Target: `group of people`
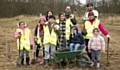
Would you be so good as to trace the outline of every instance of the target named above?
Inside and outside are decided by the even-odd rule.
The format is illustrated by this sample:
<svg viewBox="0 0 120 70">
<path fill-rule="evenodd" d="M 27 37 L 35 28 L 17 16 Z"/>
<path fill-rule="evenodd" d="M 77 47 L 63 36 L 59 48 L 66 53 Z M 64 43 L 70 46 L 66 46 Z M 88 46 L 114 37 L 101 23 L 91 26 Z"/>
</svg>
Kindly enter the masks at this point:
<svg viewBox="0 0 120 70">
<path fill-rule="evenodd" d="M 105 51 L 105 43 L 104 38 L 100 35 L 103 34 L 107 37 L 109 37 L 109 33 L 108 32 L 101 21 L 100 22 L 98 15 L 100 14 L 95 10 L 94 9 L 92 4 L 88 4 L 87 7 L 87 11 L 84 18 L 83 19 L 84 21 L 83 26 L 84 24 L 83 28 L 78 27 L 77 25 L 77 21 L 74 14 L 72 14 L 71 9 L 71 7 L 69 6 L 66 7 L 65 12 L 61 13 L 58 15 L 58 19 L 56 19 L 52 11 L 48 11 L 46 16 L 41 16 L 39 22 L 35 29 L 34 36 L 33 38 L 32 34 L 31 30 L 30 30 L 25 22 L 19 22 L 18 27 L 15 33 L 15 37 L 17 41 L 17 46 L 19 50 L 20 54 L 19 55 L 18 64 L 24 65 L 24 54 L 26 54 L 26 64 L 29 65 L 30 59 L 29 53 L 32 48 L 33 50 L 33 46 L 36 45 L 36 54 L 35 52 L 36 58 L 39 58 L 39 54 L 41 46 L 43 49 L 44 47 L 43 51 L 44 49 L 43 55 L 44 61 L 41 62 L 41 64 L 45 63 L 45 64 L 51 60 L 49 59 L 54 59 L 54 57 L 50 55 L 54 55 L 54 54 L 58 48 L 61 49 L 65 48 L 69 48 L 70 52 L 73 52 L 79 50 L 80 47 L 83 46 L 86 48 L 86 51 L 88 55 L 92 62 L 91 66 L 97 65 L 95 66 L 100 67 L 100 58 L 99 60 L 100 50 Z"/>
</svg>

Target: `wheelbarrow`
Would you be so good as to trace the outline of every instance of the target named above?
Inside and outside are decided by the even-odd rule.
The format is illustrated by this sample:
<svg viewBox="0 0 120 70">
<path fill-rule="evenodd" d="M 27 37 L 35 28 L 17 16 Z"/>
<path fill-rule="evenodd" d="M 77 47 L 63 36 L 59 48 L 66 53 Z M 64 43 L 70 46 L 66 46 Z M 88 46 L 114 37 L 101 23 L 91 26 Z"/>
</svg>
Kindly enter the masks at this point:
<svg viewBox="0 0 120 70">
<path fill-rule="evenodd" d="M 71 61 L 74 61 L 74 59 L 76 63 L 77 61 L 77 64 L 81 65 L 79 66 L 84 66 L 90 63 L 90 62 L 89 58 L 84 55 L 86 54 L 83 54 L 83 51 L 84 47 L 82 47 L 77 51 L 73 51 L 73 52 L 66 50 L 68 51 L 62 51 L 64 52 L 60 51 L 56 51 L 54 55 L 55 62 L 58 63 L 59 63 L 60 67 L 62 67 L 61 63 L 60 62 L 64 60 L 68 63 L 67 64 Z"/>
</svg>

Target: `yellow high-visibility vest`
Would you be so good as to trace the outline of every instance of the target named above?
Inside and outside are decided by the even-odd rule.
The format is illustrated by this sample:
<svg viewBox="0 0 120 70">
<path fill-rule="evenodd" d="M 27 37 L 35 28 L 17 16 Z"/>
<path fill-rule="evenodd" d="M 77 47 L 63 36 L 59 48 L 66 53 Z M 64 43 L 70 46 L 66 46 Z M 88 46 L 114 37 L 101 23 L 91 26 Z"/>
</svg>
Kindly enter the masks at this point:
<svg viewBox="0 0 120 70">
<path fill-rule="evenodd" d="M 71 29 L 70 29 L 72 25 L 71 19 L 66 19 L 66 40 L 69 40 L 70 36 L 70 33 Z"/>
<path fill-rule="evenodd" d="M 66 26 L 65 24 L 66 28 L 66 31 L 65 29 L 66 35 L 66 40 L 69 40 L 70 36 L 70 26 L 74 26 L 73 25 L 70 18 L 68 19 L 66 19 Z M 57 23 L 59 23 L 59 20 L 56 20 Z"/>
<path fill-rule="evenodd" d="M 30 35 L 31 31 L 27 28 L 26 28 L 24 33 L 23 34 L 23 30 L 19 29 L 16 30 L 16 32 L 20 32 L 21 34 L 20 43 L 18 38 L 17 40 L 17 46 L 19 50 L 19 43 L 20 45 L 20 50 L 23 50 L 24 47 L 27 51 L 30 51 Z"/>
<path fill-rule="evenodd" d="M 46 26 L 43 26 L 44 34 L 43 40 L 43 44 L 50 44 L 48 43 L 55 45 L 57 45 L 57 35 L 54 30 L 53 27 L 51 32 L 52 33 L 50 33 L 48 25 L 44 25 Z"/>
<path fill-rule="evenodd" d="M 85 39 L 90 39 L 93 35 L 93 30 L 94 28 L 98 28 L 99 26 L 100 21 L 97 19 L 93 22 L 93 23 L 92 25 L 90 21 L 86 21 L 85 24 L 85 28 L 87 32 L 87 36 L 86 34 Z"/>
</svg>

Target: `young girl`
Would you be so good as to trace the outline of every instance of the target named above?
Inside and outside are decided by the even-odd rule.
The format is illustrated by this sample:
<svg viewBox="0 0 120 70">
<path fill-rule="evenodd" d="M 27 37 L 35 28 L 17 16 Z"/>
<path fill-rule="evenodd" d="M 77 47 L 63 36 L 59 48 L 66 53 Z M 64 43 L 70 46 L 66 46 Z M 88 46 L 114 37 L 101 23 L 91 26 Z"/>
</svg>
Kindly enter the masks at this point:
<svg viewBox="0 0 120 70">
<path fill-rule="evenodd" d="M 32 50 L 32 48 L 34 44 L 34 42 L 31 31 L 27 26 L 25 23 L 26 22 L 19 22 L 18 26 L 19 24 L 19 28 L 17 28 L 15 33 L 15 37 L 17 41 L 17 45 L 19 52 L 19 57 L 17 61 L 17 65 L 21 65 L 19 64 L 24 65 L 24 54 L 26 54 L 26 64 L 29 65 L 30 58 L 29 53 L 31 48 Z"/>
<path fill-rule="evenodd" d="M 88 45 L 88 49 L 91 54 L 92 59 L 93 63 L 91 66 L 96 65 L 97 69 L 98 68 L 100 67 L 100 55 L 99 57 L 101 49 L 103 51 L 105 51 L 105 42 L 103 37 L 101 35 L 100 37 L 100 32 L 98 28 L 94 28 L 96 29 L 93 29 L 93 36 L 89 41 Z"/>
<path fill-rule="evenodd" d="M 80 46 L 84 46 L 84 39 L 81 33 L 78 32 L 78 29 L 75 25 L 72 29 L 72 34 L 70 36 L 70 46 L 69 47 L 71 52 L 76 51 L 77 51 Z"/>
<path fill-rule="evenodd" d="M 35 35 L 34 33 L 35 37 L 35 44 L 37 45 L 36 52 L 36 56 L 38 59 L 39 54 L 39 50 L 41 45 L 43 44 L 41 43 L 43 39 L 43 26 L 46 21 L 46 17 L 45 16 L 41 16 L 40 19 L 40 20 L 35 29 Z"/>
</svg>

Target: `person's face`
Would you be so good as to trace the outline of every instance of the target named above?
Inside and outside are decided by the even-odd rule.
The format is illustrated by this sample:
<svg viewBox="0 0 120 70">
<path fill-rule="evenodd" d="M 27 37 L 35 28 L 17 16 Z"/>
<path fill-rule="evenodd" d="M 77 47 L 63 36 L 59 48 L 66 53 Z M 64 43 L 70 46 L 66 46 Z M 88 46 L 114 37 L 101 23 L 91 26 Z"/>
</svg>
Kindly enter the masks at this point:
<svg viewBox="0 0 120 70">
<path fill-rule="evenodd" d="M 45 23 L 44 19 L 40 19 L 40 23 L 38 24 L 44 24 Z"/>
<path fill-rule="evenodd" d="M 52 18 L 50 18 L 49 21 L 50 23 L 54 23 L 56 21 Z"/>
<path fill-rule="evenodd" d="M 48 13 L 48 17 L 49 16 L 53 15 L 51 11 L 49 11 Z"/>
<path fill-rule="evenodd" d="M 20 26 L 21 29 L 24 29 L 25 28 L 25 24 L 23 23 L 21 23 Z"/>
<path fill-rule="evenodd" d="M 67 12 L 71 12 L 71 9 L 68 5 L 65 10 Z"/>
<path fill-rule="evenodd" d="M 61 21 L 64 21 L 65 20 L 65 16 L 63 15 L 61 15 L 60 18 Z"/>
<path fill-rule="evenodd" d="M 99 31 L 97 30 L 95 30 L 94 33 L 94 35 L 97 35 L 95 36 L 99 35 Z"/>
<path fill-rule="evenodd" d="M 75 29 L 74 28 L 73 33 L 77 33 L 77 30 Z"/>
<path fill-rule="evenodd" d="M 88 17 L 89 19 L 90 20 L 94 20 L 96 18 L 94 17 L 96 16 L 92 15 Z"/>
<path fill-rule="evenodd" d="M 92 11 L 93 10 L 93 6 L 91 6 L 87 7 L 88 12 L 89 11 Z"/>
</svg>

